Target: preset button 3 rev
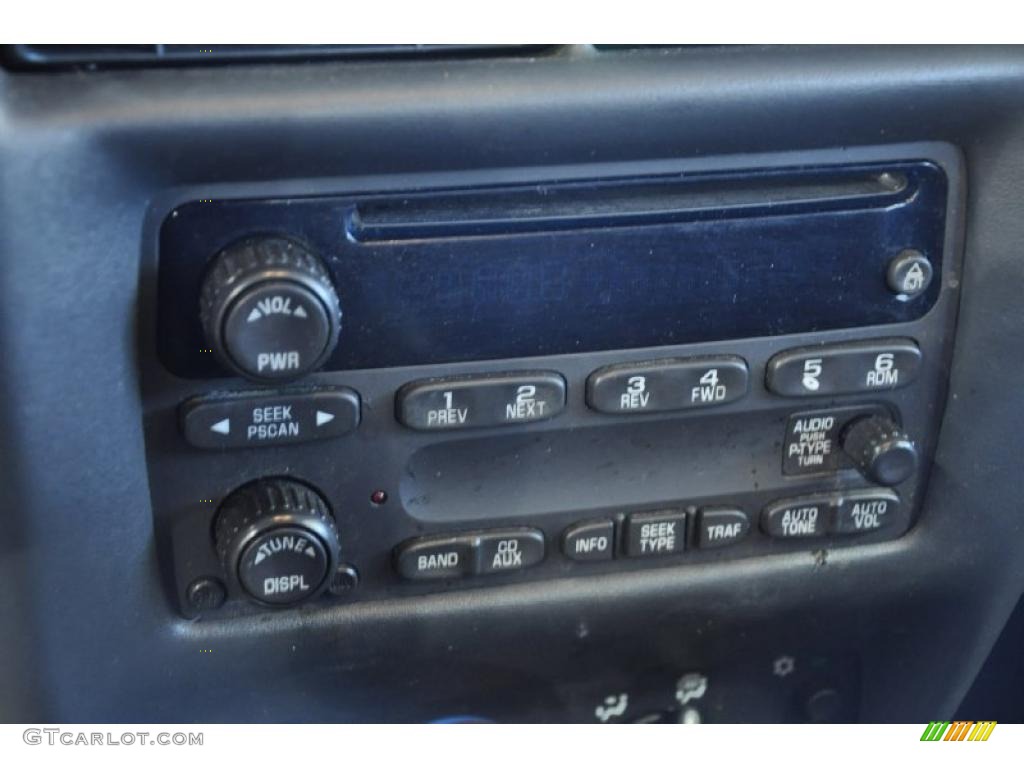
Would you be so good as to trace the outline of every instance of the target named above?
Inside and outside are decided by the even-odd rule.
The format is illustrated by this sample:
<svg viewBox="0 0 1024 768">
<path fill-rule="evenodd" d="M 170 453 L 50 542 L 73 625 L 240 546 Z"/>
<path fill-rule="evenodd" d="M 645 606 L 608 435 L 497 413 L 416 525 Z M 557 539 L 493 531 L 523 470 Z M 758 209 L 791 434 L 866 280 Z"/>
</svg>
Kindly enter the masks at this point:
<svg viewBox="0 0 1024 768">
<path fill-rule="evenodd" d="M 744 396 L 748 388 L 748 370 L 744 359 L 733 356 L 682 359 L 667 359 L 610 366 L 596 371 L 588 377 L 586 394 L 588 405 L 594 410 L 609 414 L 647 413 L 706 407 L 732 402 Z"/>
</svg>

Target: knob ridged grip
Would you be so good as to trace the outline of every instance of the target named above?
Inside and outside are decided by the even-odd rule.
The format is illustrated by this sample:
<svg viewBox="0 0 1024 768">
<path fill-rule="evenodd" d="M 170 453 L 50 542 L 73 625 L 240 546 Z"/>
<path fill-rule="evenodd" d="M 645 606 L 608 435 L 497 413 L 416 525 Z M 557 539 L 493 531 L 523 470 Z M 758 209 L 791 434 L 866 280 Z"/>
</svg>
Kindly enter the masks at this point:
<svg viewBox="0 0 1024 768">
<path fill-rule="evenodd" d="M 337 528 L 327 504 L 319 494 L 304 484 L 283 477 L 256 481 L 233 492 L 221 505 L 215 525 L 215 537 L 218 556 L 230 580 L 238 584 L 247 595 L 261 604 L 280 606 L 293 604 L 320 592 L 328 583 L 336 565 L 339 547 Z"/>
<path fill-rule="evenodd" d="M 222 363 L 236 372 L 256 381 L 276 381 L 296 378 L 322 364 L 335 347 L 340 329 L 341 309 L 331 278 L 320 259 L 302 244 L 278 235 L 244 239 L 224 249 L 214 257 L 203 283 L 200 298 L 200 318 L 208 341 Z"/>
<path fill-rule="evenodd" d="M 845 431 L 842 442 L 843 449 L 867 478 L 880 485 L 891 486 L 897 485 L 912 476 L 917 469 L 918 453 L 914 443 L 892 420 L 879 416 L 872 416 L 856 420 Z"/>
</svg>

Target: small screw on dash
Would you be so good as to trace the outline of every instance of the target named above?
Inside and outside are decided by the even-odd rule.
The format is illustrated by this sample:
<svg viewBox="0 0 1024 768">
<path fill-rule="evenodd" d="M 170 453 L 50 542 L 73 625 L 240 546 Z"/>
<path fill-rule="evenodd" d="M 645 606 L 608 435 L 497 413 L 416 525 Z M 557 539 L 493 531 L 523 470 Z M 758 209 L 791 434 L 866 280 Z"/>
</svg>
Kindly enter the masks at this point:
<svg viewBox="0 0 1024 768">
<path fill-rule="evenodd" d="M 202 577 L 194 581 L 187 590 L 187 598 L 190 609 L 197 614 L 220 608 L 226 600 L 226 591 L 223 585 L 217 578 Z"/>
<path fill-rule="evenodd" d="M 336 570 L 329 588 L 329 590 L 332 594 L 340 596 L 349 593 L 357 587 L 359 582 L 359 575 L 355 567 L 349 564 L 340 564 Z"/>
</svg>

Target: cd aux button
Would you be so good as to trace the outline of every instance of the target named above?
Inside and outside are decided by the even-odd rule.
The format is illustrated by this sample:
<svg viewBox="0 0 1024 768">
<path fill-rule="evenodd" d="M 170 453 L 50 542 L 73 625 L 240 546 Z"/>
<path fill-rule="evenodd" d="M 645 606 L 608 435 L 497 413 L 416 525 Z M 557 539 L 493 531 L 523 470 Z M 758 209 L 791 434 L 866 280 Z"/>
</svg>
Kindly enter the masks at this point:
<svg viewBox="0 0 1024 768">
<path fill-rule="evenodd" d="M 522 528 L 479 533 L 477 539 L 477 547 L 478 553 L 476 574 L 489 574 L 523 570 L 540 562 L 545 556 L 545 540 L 542 532 L 536 529 Z"/>
</svg>

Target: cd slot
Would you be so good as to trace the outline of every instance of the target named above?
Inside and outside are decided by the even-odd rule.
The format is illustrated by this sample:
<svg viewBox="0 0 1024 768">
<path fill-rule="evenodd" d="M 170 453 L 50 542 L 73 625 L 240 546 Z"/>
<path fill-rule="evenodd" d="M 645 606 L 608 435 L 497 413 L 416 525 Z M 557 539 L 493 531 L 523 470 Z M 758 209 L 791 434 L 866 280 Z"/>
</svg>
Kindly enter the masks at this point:
<svg viewBox="0 0 1024 768">
<path fill-rule="evenodd" d="M 347 231 L 353 240 L 362 242 L 491 235 L 522 232 L 630 226 L 757 215 L 783 215 L 858 208 L 886 207 L 911 195 L 906 174 L 879 170 L 854 172 L 838 176 L 796 172 L 739 177 L 692 180 L 678 177 L 595 183 L 571 183 L 410 194 L 399 197 L 376 198 L 360 201 L 348 212 Z"/>
</svg>

